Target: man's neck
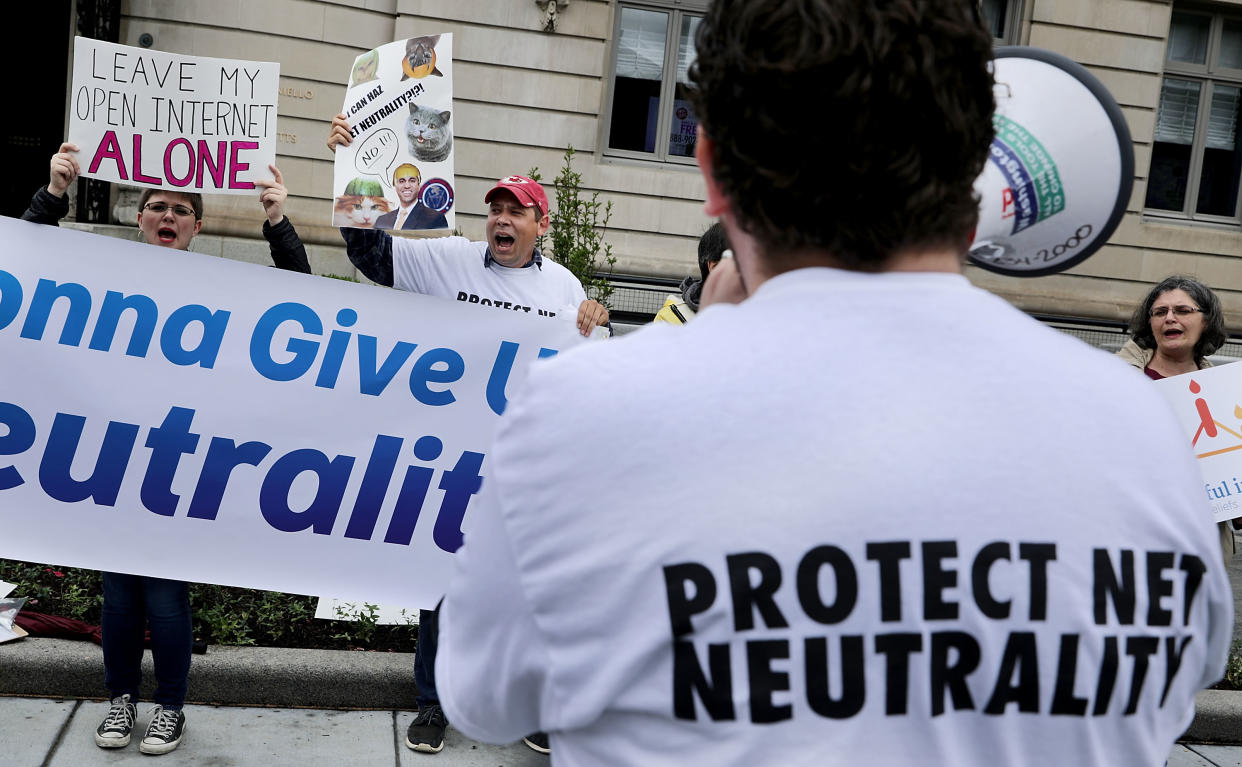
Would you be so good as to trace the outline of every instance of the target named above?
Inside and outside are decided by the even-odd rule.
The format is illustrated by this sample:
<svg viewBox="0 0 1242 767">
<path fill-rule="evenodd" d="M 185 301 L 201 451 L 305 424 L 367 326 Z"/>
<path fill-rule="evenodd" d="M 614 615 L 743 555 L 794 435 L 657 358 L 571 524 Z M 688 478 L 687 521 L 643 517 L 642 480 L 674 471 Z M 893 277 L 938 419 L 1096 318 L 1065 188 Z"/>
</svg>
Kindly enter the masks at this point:
<svg viewBox="0 0 1242 767">
<path fill-rule="evenodd" d="M 774 268 L 762 257 L 747 257 L 738 253 L 738 264 L 747 293 L 753 293 L 764 281 L 783 273 L 809 267 L 826 267 L 877 274 L 892 272 L 934 272 L 960 274 L 962 270 L 962 258 L 954 248 L 937 248 L 922 250 L 904 250 L 894 254 L 875 269 L 859 269 L 844 265 L 837 259 L 822 251 L 809 251 L 782 257 L 779 267 Z"/>
</svg>

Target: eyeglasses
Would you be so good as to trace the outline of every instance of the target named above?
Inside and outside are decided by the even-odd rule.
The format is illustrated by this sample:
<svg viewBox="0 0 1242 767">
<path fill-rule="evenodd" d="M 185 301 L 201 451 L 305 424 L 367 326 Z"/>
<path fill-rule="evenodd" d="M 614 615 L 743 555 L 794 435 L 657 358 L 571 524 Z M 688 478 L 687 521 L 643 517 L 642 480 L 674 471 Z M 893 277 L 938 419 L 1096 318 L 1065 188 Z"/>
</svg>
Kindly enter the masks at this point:
<svg viewBox="0 0 1242 767">
<path fill-rule="evenodd" d="M 187 217 L 194 216 L 196 212 L 191 208 L 180 204 L 172 205 L 162 202 L 150 202 L 144 205 L 144 209 L 161 216 L 171 208 L 174 214 L 179 217 Z"/>
<path fill-rule="evenodd" d="M 1149 313 L 1149 317 L 1155 319 L 1166 317 L 1170 310 L 1177 317 L 1185 317 L 1194 313 L 1204 311 L 1200 308 L 1183 305 L 1179 305 L 1170 308 L 1165 306 L 1154 307 Z"/>
</svg>

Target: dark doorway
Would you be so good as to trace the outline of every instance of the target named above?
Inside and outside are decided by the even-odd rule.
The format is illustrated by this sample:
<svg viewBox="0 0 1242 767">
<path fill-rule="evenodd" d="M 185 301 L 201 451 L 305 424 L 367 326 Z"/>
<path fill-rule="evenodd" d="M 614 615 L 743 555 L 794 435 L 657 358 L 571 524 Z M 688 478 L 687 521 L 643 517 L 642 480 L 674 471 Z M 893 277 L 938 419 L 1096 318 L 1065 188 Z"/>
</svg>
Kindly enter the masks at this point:
<svg viewBox="0 0 1242 767">
<path fill-rule="evenodd" d="M 18 83 L 17 94 L 19 101 L 11 106 L 20 111 L 22 118 L 6 120 L 0 130 L 0 156 L 5 157 L 5 172 L 0 175 L 0 214 L 17 218 L 26 209 L 34 192 L 48 180 L 49 161 L 64 139 L 67 80 L 71 41 L 71 0 L 41 0 L 22 4 L 16 19 L 6 21 L 13 35 L 23 38 L 27 43 L 0 46 L 0 58 L 3 68 Z"/>
</svg>

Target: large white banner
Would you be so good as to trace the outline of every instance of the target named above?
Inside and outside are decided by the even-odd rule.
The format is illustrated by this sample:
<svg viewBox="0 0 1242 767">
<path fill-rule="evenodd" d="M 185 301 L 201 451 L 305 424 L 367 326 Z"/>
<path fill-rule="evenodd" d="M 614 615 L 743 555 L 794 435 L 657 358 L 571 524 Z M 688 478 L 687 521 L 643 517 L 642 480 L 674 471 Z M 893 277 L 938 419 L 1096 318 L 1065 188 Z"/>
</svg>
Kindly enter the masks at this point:
<svg viewBox="0 0 1242 767">
<path fill-rule="evenodd" d="M 492 312 L 474 305 L 305 275 L 9 219 L 0 222 L 0 558 L 34 561 L 414 607 L 432 607 L 443 592 L 470 504 L 488 470 L 487 454 L 499 413 L 530 362 L 580 342 L 571 319 Z"/>
<path fill-rule="evenodd" d="M 419 230 L 441 230 L 454 228 L 455 189 L 453 142 L 451 34 L 416 37 L 389 43 L 360 55 L 352 66 L 342 112 L 347 116 L 353 140 L 349 146 L 338 146 L 335 151 L 333 225 L 341 227 Z"/>
<path fill-rule="evenodd" d="M 275 162 L 277 136 L 276 127 L 279 63 L 187 56 L 78 37 L 74 42 L 73 84 L 70 99 L 69 141 L 79 146 L 78 162 L 83 176 L 141 186 L 200 193 L 253 194 L 254 181 L 271 177 L 267 166 Z"/>
<path fill-rule="evenodd" d="M 1228 364 L 1159 380 L 1155 383 L 1170 402 L 1184 430 L 1186 441 L 1196 455 L 1204 480 L 1204 491 L 1212 507 L 1214 520 L 1219 521 L 1242 517 L 1242 364 Z"/>
</svg>

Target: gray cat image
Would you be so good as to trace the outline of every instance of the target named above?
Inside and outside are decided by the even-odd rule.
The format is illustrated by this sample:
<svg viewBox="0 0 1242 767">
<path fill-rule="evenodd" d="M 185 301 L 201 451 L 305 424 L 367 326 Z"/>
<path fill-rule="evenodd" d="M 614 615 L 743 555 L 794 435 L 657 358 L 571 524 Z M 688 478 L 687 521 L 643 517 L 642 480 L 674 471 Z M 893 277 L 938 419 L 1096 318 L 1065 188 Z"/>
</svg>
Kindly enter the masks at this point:
<svg viewBox="0 0 1242 767">
<path fill-rule="evenodd" d="M 448 158 L 452 145 L 452 136 L 449 124 L 451 112 L 432 109 L 409 103 L 410 112 L 406 122 L 406 131 L 409 141 L 410 154 L 419 160 L 429 162 L 439 162 Z"/>
</svg>

